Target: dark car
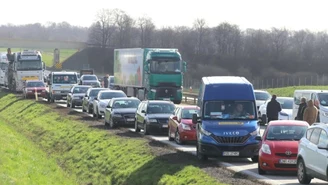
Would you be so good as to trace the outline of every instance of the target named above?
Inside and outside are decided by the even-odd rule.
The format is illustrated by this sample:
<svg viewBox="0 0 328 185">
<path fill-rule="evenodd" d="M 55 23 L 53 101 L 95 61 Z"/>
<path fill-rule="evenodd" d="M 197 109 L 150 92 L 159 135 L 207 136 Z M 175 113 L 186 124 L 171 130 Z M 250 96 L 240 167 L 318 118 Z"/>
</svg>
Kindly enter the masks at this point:
<svg viewBox="0 0 328 185">
<path fill-rule="evenodd" d="M 89 88 L 87 92 L 86 92 L 82 101 L 82 111 L 85 112 L 89 112 L 87 113 L 92 114 L 93 112 L 93 99 L 98 96 L 99 91 L 104 90 L 106 90 L 106 88 Z"/>
<path fill-rule="evenodd" d="M 81 106 L 82 105 L 82 101 L 85 94 L 90 87 L 91 89 L 91 86 L 81 85 L 76 85 L 72 87 L 67 95 L 67 107 L 75 108 L 73 107 L 77 106 Z"/>
<path fill-rule="evenodd" d="M 80 78 L 79 85 L 89 85 L 93 87 L 101 87 L 101 85 L 99 81 L 97 76 L 95 75 L 82 75 Z"/>
<path fill-rule="evenodd" d="M 23 96 L 26 98 L 35 97 L 35 91 L 37 91 L 38 98 L 39 97 L 47 98 L 46 97 L 46 86 L 44 82 L 39 80 L 29 80 L 31 81 L 26 81 L 23 90 Z"/>
<path fill-rule="evenodd" d="M 173 102 L 161 100 L 147 100 L 141 102 L 138 107 L 136 114 L 135 130 L 136 132 L 140 132 L 140 128 L 144 130 L 144 134 L 147 135 L 154 131 L 164 132 L 167 133 L 168 131 L 168 122 L 169 118 L 173 113 L 175 109 L 175 106 Z"/>
<path fill-rule="evenodd" d="M 132 97 L 130 98 L 115 98 L 111 99 L 106 108 L 104 118 L 106 127 L 108 125 L 112 128 L 113 128 L 119 125 L 134 125 L 135 123 L 135 116 L 139 103 L 140 105 L 140 100 L 136 98 Z"/>
</svg>

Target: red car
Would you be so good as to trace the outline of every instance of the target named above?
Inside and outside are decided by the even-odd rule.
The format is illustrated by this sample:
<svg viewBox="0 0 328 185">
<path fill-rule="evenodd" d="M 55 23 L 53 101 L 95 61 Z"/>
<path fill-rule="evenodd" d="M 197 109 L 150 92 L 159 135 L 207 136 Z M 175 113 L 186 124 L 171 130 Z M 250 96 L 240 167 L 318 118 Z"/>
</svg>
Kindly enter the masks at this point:
<svg viewBox="0 0 328 185">
<path fill-rule="evenodd" d="M 199 107 L 195 106 L 180 106 L 178 107 L 177 107 L 173 115 L 169 117 L 168 130 L 168 137 L 170 141 L 176 140 L 174 141 L 178 144 L 182 144 L 187 141 L 196 141 L 196 124 L 192 124 L 192 118 L 193 114 L 195 114 L 199 115 Z"/>
<path fill-rule="evenodd" d="M 299 141 L 304 135 L 309 125 L 308 123 L 303 121 L 287 120 L 281 120 L 277 121 L 271 121 L 264 133 L 261 142 L 261 147 L 259 152 L 258 169 L 258 173 L 262 175 L 269 171 L 297 171 L 297 158 Z"/>
<path fill-rule="evenodd" d="M 34 98 L 35 96 L 35 89 L 37 92 L 38 97 L 46 98 L 46 86 L 44 82 L 40 80 L 30 80 L 25 82 L 25 85 L 23 89 L 23 96 L 26 98 Z"/>
</svg>

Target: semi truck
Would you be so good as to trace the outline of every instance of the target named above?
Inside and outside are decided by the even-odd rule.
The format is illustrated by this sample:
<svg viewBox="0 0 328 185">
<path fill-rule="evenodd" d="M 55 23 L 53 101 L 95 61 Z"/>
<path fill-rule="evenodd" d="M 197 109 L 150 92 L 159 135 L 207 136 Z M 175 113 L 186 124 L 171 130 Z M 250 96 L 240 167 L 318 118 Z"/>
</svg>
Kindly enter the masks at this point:
<svg viewBox="0 0 328 185">
<path fill-rule="evenodd" d="M 181 54 L 179 53 L 178 49 L 162 48 L 131 48 L 127 49 L 114 49 L 114 81 L 113 88 L 124 91 L 129 96 L 134 96 L 141 100 L 168 100 L 172 101 L 176 104 L 180 104 L 182 100 L 182 96 L 183 76 L 186 71 L 186 62 L 182 60 Z"/>
<path fill-rule="evenodd" d="M 44 76 L 45 64 L 42 60 L 42 56 L 40 52 L 35 50 L 23 50 L 22 52 L 12 53 L 10 48 L 8 48 L 7 53 L 7 58 L 9 61 L 8 70 L 6 71 L 5 86 L 7 86 L 11 92 L 22 92 L 23 90 L 24 85 L 25 81 L 30 80 L 44 80 Z"/>
<path fill-rule="evenodd" d="M 0 53 L 0 86 L 5 86 L 5 81 L 6 75 L 5 75 L 8 68 L 9 63 L 7 58 L 6 53 Z"/>
</svg>

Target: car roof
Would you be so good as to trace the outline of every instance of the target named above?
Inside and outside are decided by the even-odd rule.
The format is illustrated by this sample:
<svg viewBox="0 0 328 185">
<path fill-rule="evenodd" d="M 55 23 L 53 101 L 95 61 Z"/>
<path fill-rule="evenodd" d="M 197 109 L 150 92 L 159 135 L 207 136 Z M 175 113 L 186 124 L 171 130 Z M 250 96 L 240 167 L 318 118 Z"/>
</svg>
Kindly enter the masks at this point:
<svg viewBox="0 0 328 185">
<path fill-rule="evenodd" d="M 74 85 L 74 87 L 91 87 L 93 86 L 87 85 Z"/>
<path fill-rule="evenodd" d="M 146 100 L 147 102 L 152 104 L 155 103 L 153 104 L 158 103 L 162 103 L 173 104 L 173 102 L 165 100 Z"/>
<path fill-rule="evenodd" d="M 201 109 L 197 106 L 185 105 L 181 105 L 183 106 L 179 106 L 183 109 L 196 109 L 194 108 L 199 109 Z"/>
<path fill-rule="evenodd" d="M 80 77 L 87 76 L 94 76 L 98 77 L 94 74 L 85 74 Z"/>
<path fill-rule="evenodd" d="M 328 129 L 328 123 L 323 123 L 315 122 L 317 123 L 313 123 L 309 128 L 317 128 L 318 127 L 324 129 Z"/>
<path fill-rule="evenodd" d="M 278 97 L 275 99 L 282 99 L 293 100 L 295 98 L 289 97 Z"/>
<path fill-rule="evenodd" d="M 120 92 L 125 93 L 121 90 L 115 90 L 105 89 L 107 90 L 102 90 L 98 93 L 107 92 Z"/>
<path fill-rule="evenodd" d="M 91 88 L 91 90 L 110 90 L 107 88 L 102 88 L 96 87 L 98 88 Z"/>
<path fill-rule="evenodd" d="M 140 101 L 138 98 L 134 97 L 121 97 L 117 98 L 113 98 L 111 99 L 118 100 L 139 100 Z"/>
<path fill-rule="evenodd" d="M 269 125 L 267 126 L 285 126 L 289 125 L 294 126 L 309 126 L 309 124 L 308 123 L 304 121 L 294 120 L 277 120 L 273 121 L 270 121 Z"/>
<path fill-rule="evenodd" d="M 53 74 L 58 75 L 67 75 L 78 74 L 75 72 L 66 72 L 63 71 L 59 72 L 52 72 Z"/>
</svg>

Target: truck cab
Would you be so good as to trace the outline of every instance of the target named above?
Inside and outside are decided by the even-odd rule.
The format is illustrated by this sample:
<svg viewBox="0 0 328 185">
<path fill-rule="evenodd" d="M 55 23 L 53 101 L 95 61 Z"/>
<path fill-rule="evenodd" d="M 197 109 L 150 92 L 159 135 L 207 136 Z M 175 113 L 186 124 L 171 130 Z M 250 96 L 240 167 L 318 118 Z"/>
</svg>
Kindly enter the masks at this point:
<svg viewBox="0 0 328 185">
<path fill-rule="evenodd" d="M 69 92 L 71 88 L 71 87 L 78 84 L 78 80 L 77 73 L 75 72 L 51 72 L 49 75 L 48 81 L 48 85 L 49 89 L 48 88 L 47 96 L 48 102 L 53 102 L 56 100 L 62 100 L 66 99 L 67 95 Z"/>
<path fill-rule="evenodd" d="M 197 152 L 197 157 L 201 160 L 206 160 L 210 157 L 226 157 L 251 158 L 253 162 L 257 162 L 261 137 L 256 105 L 256 101 L 252 84 L 248 80 L 243 77 L 231 76 L 220 76 L 218 77 L 203 77 L 199 93 L 198 101 L 198 105 L 200 108 L 200 118 L 195 113 L 193 116 L 192 122 L 197 125 L 197 132 L 196 130 L 197 142 L 196 146 Z"/>
<path fill-rule="evenodd" d="M 5 86 L 5 81 L 7 80 L 6 78 L 6 74 L 5 76 L 7 69 L 8 71 L 8 66 L 9 62 L 7 58 L 6 53 L 0 53 L 0 86 Z"/>
</svg>

